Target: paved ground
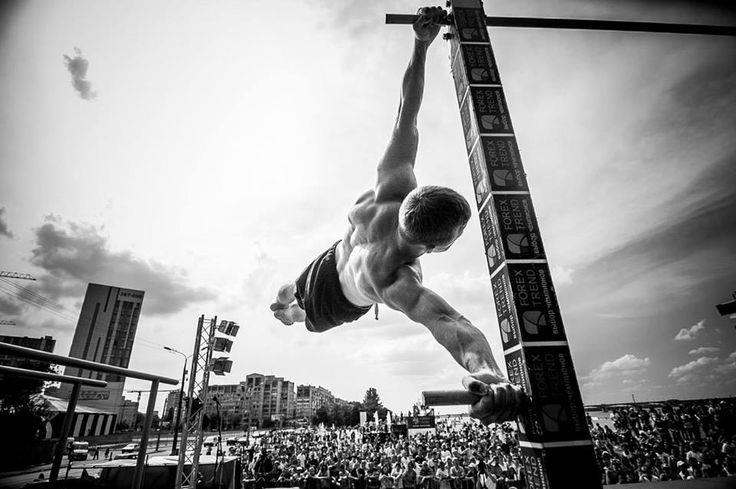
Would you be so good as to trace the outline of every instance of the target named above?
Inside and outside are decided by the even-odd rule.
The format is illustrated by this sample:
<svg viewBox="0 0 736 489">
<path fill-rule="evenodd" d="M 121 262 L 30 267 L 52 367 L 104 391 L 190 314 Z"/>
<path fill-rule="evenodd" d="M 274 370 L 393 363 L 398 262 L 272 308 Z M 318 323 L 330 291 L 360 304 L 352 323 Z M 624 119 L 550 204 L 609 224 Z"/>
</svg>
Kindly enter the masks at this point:
<svg viewBox="0 0 736 489">
<path fill-rule="evenodd" d="M 0 488 L 15 489 L 20 489 L 37 478 L 39 474 L 43 474 L 44 478 L 48 479 L 51 467 L 50 463 L 22 470 L 0 474 Z M 73 461 L 69 474 L 69 478 L 79 478 L 83 469 L 92 472 L 98 464 L 106 462 L 102 457 L 104 454 L 104 447 L 100 452 L 100 460 Z M 158 452 L 155 449 L 155 439 L 151 448 L 148 452 L 149 456 L 169 455 L 171 451 L 171 444 L 160 443 Z M 63 479 L 66 475 L 67 463 L 67 457 L 65 456 L 62 461 L 61 471 L 59 477 Z M 119 449 L 113 451 L 113 455 L 119 453 Z"/>
</svg>

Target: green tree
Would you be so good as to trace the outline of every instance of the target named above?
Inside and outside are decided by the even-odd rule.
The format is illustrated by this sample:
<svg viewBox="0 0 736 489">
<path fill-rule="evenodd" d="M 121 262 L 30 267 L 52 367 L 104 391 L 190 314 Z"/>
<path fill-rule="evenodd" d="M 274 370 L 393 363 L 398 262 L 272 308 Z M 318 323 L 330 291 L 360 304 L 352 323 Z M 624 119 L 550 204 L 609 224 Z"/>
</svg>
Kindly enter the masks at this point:
<svg viewBox="0 0 736 489">
<path fill-rule="evenodd" d="M 0 469 L 6 470 L 28 463 L 27 456 L 34 445 L 45 431 L 45 420 L 50 414 L 46 404 L 39 394 L 44 384 L 43 380 L 13 375 L 0 375 L 0 433 L 3 440 L 12 440 L 12 443 L 5 443 L 0 446 Z M 53 372 L 48 363 L 24 359 L 18 362 L 17 367 L 26 369 Z"/>
<path fill-rule="evenodd" d="M 373 417 L 375 412 L 378 411 L 379 419 L 385 419 L 387 410 L 382 404 L 376 389 L 373 387 L 369 387 L 366 392 L 362 405 L 363 410 L 367 412 L 368 419 L 371 420 Z"/>
<path fill-rule="evenodd" d="M 174 411 L 175 413 L 174 407 L 169 407 L 162 420 L 162 421 L 166 422 L 170 422 L 173 421 L 174 415 Z"/>
<path fill-rule="evenodd" d="M 315 412 L 314 420 L 314 424 L 324 423 L 326 426 L 330 425 L 334 422 L 333 418 L 327 408 L 321 405 Z"/>
</svg>

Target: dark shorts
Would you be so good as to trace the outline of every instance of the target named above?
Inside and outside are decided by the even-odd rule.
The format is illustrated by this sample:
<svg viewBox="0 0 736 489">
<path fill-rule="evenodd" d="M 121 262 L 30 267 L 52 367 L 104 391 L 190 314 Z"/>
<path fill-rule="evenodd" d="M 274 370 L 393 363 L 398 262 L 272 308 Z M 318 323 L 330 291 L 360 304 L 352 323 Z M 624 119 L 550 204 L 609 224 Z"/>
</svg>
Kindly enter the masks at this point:
<svg viewBox="0 0 736 489">
<path fill-rule="evenodd" d="M 360 307 L 353 304 L 345 297 L 342 291 L 336 266 L 335 249 L 340 241 L 338 241 L 318 257 L 305 269 L 296 282 L 296 298 L 298 303 L 306 312 L 306 326 L 308 330 L 315 332 L 322 332 L 345 323 L 354 321 L 367 313 L 373 306 Z"/>
</svg>

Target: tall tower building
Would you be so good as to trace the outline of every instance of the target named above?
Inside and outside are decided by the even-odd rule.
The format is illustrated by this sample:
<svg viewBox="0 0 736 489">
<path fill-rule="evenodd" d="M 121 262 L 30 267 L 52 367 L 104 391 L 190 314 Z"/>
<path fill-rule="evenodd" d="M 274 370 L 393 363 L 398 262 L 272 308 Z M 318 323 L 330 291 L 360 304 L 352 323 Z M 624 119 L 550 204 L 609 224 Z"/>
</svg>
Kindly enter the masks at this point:
<svg viewBox="0 0 736 489">
<path fill-rule="evenodd" d="M 128 367 L 144 295 L 143 291 L 90 283 L 87 289 L 70 350 L 69 356 L 126 368 Z M 95 408 L 103 411 L 117 414 L 123 402 L 122 395 L 126 378 L 119 375 L 95 372 L 74 367 L 66 367 L 65 374 L 103 380 L 108 383 L 106 388 L 83 387 L 80 393 L 79 404 Z M 69 384 L 62 384 L 60 395 L 68 399 L 72 388 Z"/>
</svg>

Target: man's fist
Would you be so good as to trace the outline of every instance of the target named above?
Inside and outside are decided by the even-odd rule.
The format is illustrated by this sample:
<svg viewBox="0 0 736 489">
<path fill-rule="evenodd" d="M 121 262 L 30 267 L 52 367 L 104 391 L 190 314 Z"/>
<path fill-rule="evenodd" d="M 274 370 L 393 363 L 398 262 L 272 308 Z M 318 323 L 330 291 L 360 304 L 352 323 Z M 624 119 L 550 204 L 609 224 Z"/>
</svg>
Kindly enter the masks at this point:
<svg viewBox="0 0 736 489">
<path fill-rule="evenodd" d="M 413 25 L 416 39 L 427 43 L 428 44 L 432 42 L 439 32 L 441 24 L 445 22 L 447 18 L 447 12 L 440 7 L 425 7 L 418 10 L 419 17 Z"/>
<path fill-rule="evenodd" d="M 492 373 L 474 373 L 463 378 L 462 384 L 468 391 L 481 397 L 477 402 L 470 406 L 469 412 L 470 416 L 478 419 L 485 425 L 507 421 L 511 421 L 515 419 L 526 397 L 519 387 L 512 385 L 504 378 Z"/>
</svg>

